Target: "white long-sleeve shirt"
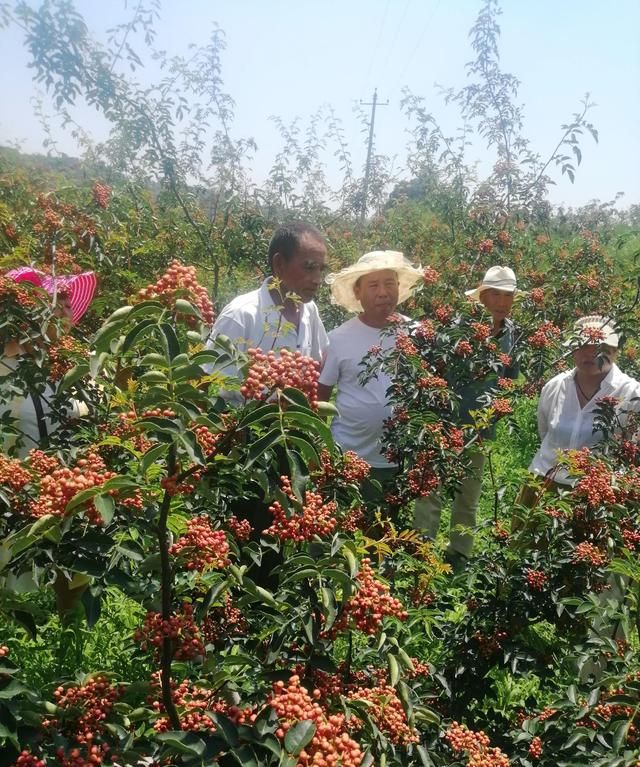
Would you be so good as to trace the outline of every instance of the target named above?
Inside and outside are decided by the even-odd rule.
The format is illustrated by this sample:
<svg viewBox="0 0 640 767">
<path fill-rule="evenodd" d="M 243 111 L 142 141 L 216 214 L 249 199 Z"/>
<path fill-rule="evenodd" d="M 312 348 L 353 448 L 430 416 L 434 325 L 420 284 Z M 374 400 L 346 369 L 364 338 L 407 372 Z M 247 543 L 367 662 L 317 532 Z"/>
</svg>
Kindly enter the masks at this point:
<svg viewBox="0 0 640 767">
<path fill-rule="evenodd" d="M 538 428 L 541 444 L 529 467 L 529 471 L 540 476 L 545 476 L 558 464 L 559 452 L 593 446 L 603 439 L 603 433 L 599 431 L 594 432 L 593 427 L 598 400 L 605 396 L 617 398 L 619 411 L 640 410 L 640 401 L 632 402 L 633 398 L 640 398 L 640 383 L 624 373 L 614 364 L 602 382 L 600 388 L 584 408 L 580 407 L 574 377 L 575 369 L 557 375 L 544 386 L 541 392 L 538 408 Z M 559 468 L 551 477 L 554 481 L 568 485 L 572 483 L 564 468 Z M 624 413 L 620 419 L 624 423 Z"/>
</svg>

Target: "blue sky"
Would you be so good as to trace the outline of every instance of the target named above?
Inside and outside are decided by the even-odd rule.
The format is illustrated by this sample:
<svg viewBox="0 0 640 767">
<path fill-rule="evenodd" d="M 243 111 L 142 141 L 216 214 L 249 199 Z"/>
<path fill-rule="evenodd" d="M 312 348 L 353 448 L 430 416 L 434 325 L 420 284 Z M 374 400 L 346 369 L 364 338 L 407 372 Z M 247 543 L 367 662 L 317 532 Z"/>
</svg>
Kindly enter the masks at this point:
<svg viewBox="0 0 640 767">
<path fill-rule="evenodd" d="M 460 124 L 455 109 L 445 106 L 435 84 L 457 88 L 465 83 L 465 63 L 473 57 L 467 35 L 481 5 L 477 0 L 231 0 L 163 0 L 156 45 L 172 54 L 187 53 L 189 44 L 206 44 L 215 21 L 226 31 L 227 49 L 223 56 L 224 89 L 236 100 L 235 137 L 252 136 L 260 147 L 251 167 L 255 178 L 262 180 L 281 145 L 270 115 L 277 115 L 287 122 L 299 116 L 304 124 L 321 105 L 330 103 L 341 119 L 356 166 L 364 163 L 366 137 L 352 107 L 358 99 L 370 101 L 374 86 L 389 105 L 379 109 L 376 121 L 376 149 L 404 161 L 408 124 L 398 108 L 403 85 L 427 99 L 427 106 L 450 133 Z M 573 186 L 565 176 L 551 192 L 552 202 L 579 205 L 595 198 L 605 201 L 624 191 L 623 206 L 640 202 L 640 42 L 640 0 L 503 0 L 501 55 L 503 68 L 521 80 L 519 98 L 525 109 L 525 132 L 541 155 L 549 154 L 559 137 L 561 123 L 569 121 L 587 90 L 597 105 L 589 116 L 601 135 L 598 145 L 585 136 L 582 163 Z M 0 30 L 0 65 L 5 75 L 0 86 L 4 108 L 0 116 L 0 143 L 19 142 L 28 151 L 41 151 L 43 134 L 33 114 L 32 98 L 35 91 L 17 30 Z M 125 20 L 132 9 L 121 0 L 75 0 L 95 37 L 105 40 L 105 29 Z M 104 126 L 92 111 L 80 110 L 77 118 L 96 139 L 104 136 Z M 70 154 L 77 153 L 69 136 L 61 135 L 60 147 Z M 338 178 L 331 156 L 327 156 L 328 176 Z M 476 146 L 476 159 L 482 164 L 484 152 Z"/>
</svg>

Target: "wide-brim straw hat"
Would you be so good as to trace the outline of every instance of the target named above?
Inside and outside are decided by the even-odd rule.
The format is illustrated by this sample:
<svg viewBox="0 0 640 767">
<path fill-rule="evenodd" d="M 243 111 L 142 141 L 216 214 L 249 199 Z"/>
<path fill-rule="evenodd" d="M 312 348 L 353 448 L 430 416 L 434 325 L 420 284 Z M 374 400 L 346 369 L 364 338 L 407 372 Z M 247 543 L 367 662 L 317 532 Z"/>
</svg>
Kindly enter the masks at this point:
<svg viewBox="0 0 640 767">
<path fill-rule="evenodd" d="M 415 285 L 423 278 L 422 270 L 413 266 L 400 251 L 375 251 L 365 254 L 354 264 L 326 277 L 326 283 L 330 285 L 333 301 L 349 311 L 358 313 L 363 311 L 363 307 L 354 294 L 354 288 L 359 278 L 367 274 L 384 270 L 393 270 L 398 275 L 399 291 L 398 304 L 409 298 Z"/>
<path fill-rule="evenodd" d="M 516 277 L 514 272 L 510 267 L 502 266 L 492 266 L 486 272 L 479 286 L 473 289 L 465 291 L 465 295 L 472 300 L 480 301 L 480 296 L 483 291 L 489 289 L 496 289 L 501 291 L 514 293 L 514 297 L 521 297 L 527 295 L 527 291 L 518 290 Z"/>
<path fill-rule="evenodd" d="M 619 336 L 612 321 L 608 318 L 598 315 L 589 315 L 579 319 L 574 323 L 573 330 L 571 337 L 563 343 L 566 346 L 578 347 L 582 345 L 597 345 L 602 344 L 614 348 L 618 348 L 620 341 Z"/>
<path fill-rule="evenodd" d="M 5 276 L 17 282 L 28 281 L 52 295 L 62 292 L 68 293 L 72 314 L 72 321 L 75 325 L 86 312 L 94 296 L 97 286 L 97 278 L 95 273 L 90 271 L 72 275 L 61 275 L 53 277 L 31 267 L 25 266 L 7 272 Z"/>
</svg>

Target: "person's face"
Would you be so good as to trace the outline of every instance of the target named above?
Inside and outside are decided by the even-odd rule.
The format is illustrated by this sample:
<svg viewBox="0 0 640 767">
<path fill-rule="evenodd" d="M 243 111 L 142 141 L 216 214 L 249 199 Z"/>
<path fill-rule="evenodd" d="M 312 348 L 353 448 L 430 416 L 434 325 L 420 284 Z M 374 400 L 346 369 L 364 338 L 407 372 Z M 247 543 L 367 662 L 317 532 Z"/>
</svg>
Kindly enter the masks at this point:
<svg viewBox="0 0 640 767">
<path fill-rule="evenodd" d="M 67 323 L 72 324 L 73 313 L 70 295 L 58 295 L 54 312 L 59 317 Z"/>
<path fill-rule="evenodd" d="M 597 344 L 586 344 L 573 351 L 573 357 L 576 368 L 585 375 L 591 376 L 606 375 L 611 369 L 617 355 L 617 349 L 603 345 Z"/>
<path fill-rule="evenodd" d="M 394 270 L 386 269 L 366 274 L 359 279 L 354 288 L 354 294 L 361 304 L 365 315 L 372 317 L 385 319 L 394 312 L 398 303 L 399 291 L 398 276 Z"/>
<path fill-rule="evenodd" d="M 327 270 L 327 250 L 323 242 L 308 234 L 303 234 L 300 240 L 298 247 L 289 260 L 285 259 L 280 253 L 276 253 L 273 258 L 273 267 L 274 275 L 281 281 L 281 292 L 285 294 L 291 292 L 297 294 L 305 303 L 313 300 L 323 280 Z"/>
<path fill-rule="evenodd" d="M 513 306 L 514 296 L 513 292 L 499 290 L 494 288 L 490 288 L 482 291 L 480 295 L 480 301 L 492 316 L 494 322 L 500 322 L 507 318 L 510 314 Z"/>
</svg>

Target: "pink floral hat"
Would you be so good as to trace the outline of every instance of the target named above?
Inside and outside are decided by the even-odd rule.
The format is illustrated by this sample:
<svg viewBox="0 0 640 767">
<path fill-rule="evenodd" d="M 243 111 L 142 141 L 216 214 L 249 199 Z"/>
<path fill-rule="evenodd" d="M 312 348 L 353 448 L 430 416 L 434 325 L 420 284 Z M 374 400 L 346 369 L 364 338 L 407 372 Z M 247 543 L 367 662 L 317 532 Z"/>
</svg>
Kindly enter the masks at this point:
<svg viewBox="0 0 640 767">
<path fill-rule="evenodd" d="M 28 281 L 52 295 L 63 292 L 68 294 L 71 306 L 73 323 L 76 324 L 86 312 L 94 296 L 97 286 L 97 275 L 92 271 L 71 275 L 61 275 L 53 277 L 31 267 L 25 266 L 7 272 L 5 276 L 17 282 Z"/>
</svg>

